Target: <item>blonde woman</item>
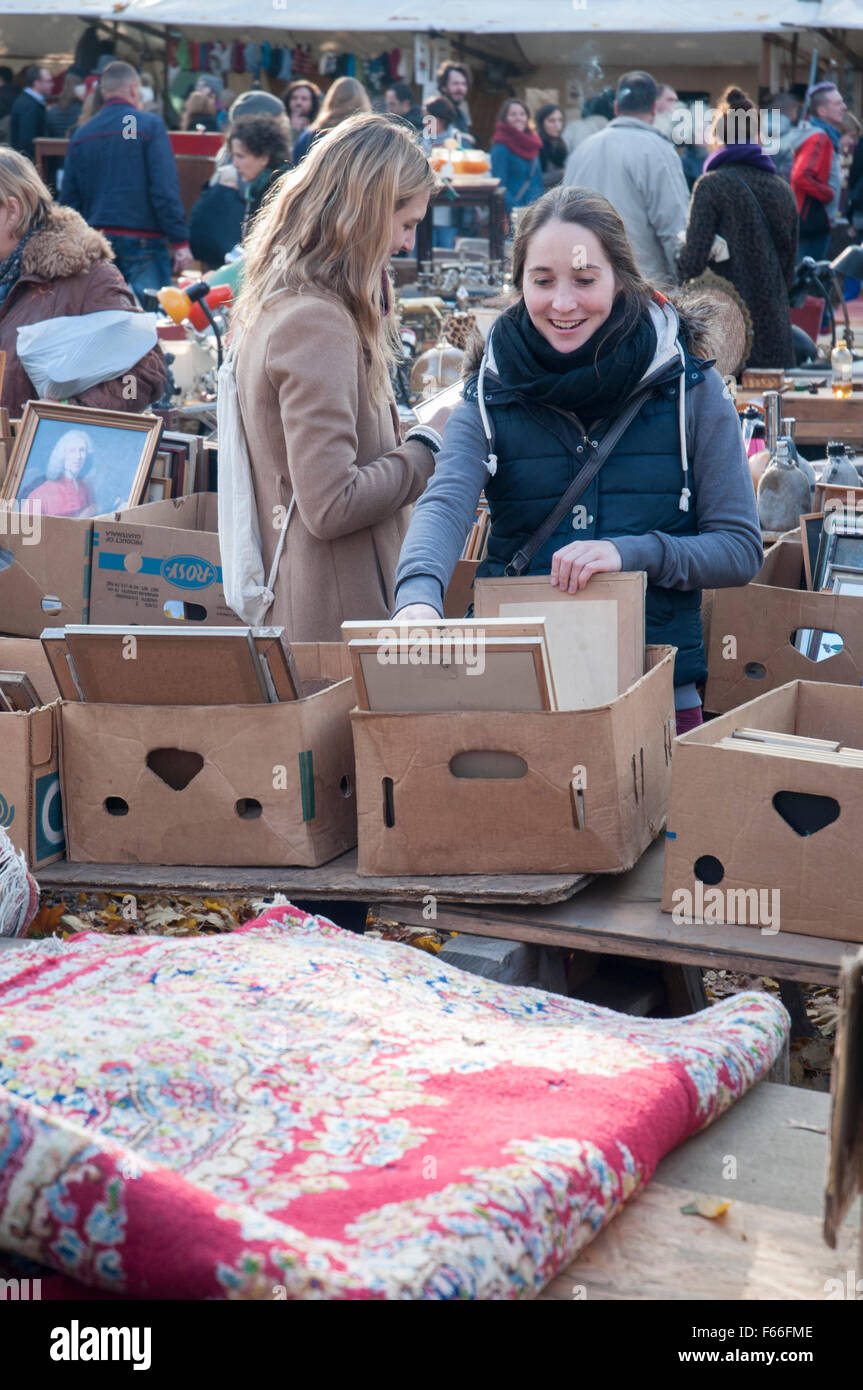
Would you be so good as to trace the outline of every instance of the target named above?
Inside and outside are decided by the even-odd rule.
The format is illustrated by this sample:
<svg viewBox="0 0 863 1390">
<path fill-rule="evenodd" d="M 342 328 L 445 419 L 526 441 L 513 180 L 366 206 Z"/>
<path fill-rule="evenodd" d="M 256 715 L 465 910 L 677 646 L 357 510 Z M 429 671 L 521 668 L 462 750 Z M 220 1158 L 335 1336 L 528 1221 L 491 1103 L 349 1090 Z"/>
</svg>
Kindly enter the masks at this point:
<svg viewBox="0 0 863 1390">
<path fill-rule="evenodd" d="M 399 349 L 386 272 L 390 256 L 413 247 L 416 227 L 425 215 L 435 177 L 411 134 L 382 115 L 352 117 L 321 138 L 300 166 L 285 175 L 259 215 L 246 244 L 246 274 L 234 316 L 237 385 L 258 507 L 265 571 L 271 570 L 282 516 L 293 506 L 274 589 L 275 601 L 267 622 L 284 625 L 288 640 L 338 641 L 343 619 L 385 619 L 392 610 L 395 565 L 407 527 L 409 506 L 422 492 L 433 469 L 445 413 L 439 411 L 431 429 L 415 426 L 401 443 L 388 370 Z"/>
<path fill-rule="evenodd" d="M 113 262 L 115 254 L 105 237 L 90 227 L 74 209 L 56 204 L 28 158 L 6 147 L 0 148 L 0 348 L 7 356 L 0 403 L 13 417 L 20 415 L 25 402 L 38 394 L 17 354 L 18 328 L 56 318 L 84 315 L 111 309 L 137 312 L 136 299 Z M 165 382 L 165 361 L 157 344 L 127 373 L 94 385 L 72 399 L 74 403 L 105 409 L 143 411 L 162 394 Z"/>
<path fill-rule="evenodd" d="M 297 138 L 294 144 L 293 155 L 294 163 L 298 164 L 322 133 L 333 128 L 352 115 L 371 112 L 371 102 L 363 85 L 356 78 L 342 77 L 337 79 L 327 91 L 316 118 Z"/>
</svg>

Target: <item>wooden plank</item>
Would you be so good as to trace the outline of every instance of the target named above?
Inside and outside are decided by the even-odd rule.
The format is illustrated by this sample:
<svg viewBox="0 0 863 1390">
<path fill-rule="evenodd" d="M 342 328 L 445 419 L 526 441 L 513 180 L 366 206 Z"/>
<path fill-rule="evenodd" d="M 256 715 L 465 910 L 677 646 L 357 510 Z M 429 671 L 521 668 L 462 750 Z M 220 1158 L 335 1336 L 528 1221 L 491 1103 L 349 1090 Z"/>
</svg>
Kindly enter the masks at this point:
<svg viewBox="0 0 863 1390">
<path fill-rule="evenodd" d="M 838 1231 L 836 1251 L 827 1250 L 821 1238 L 820 1218 L 736 1199 L 724 1217 L 716 1221 L 681 1214 L 680 1207 L 711 1194 L 651 1182 L 570 1265 L 555 1277 L 538 1296 L 539 1301 L 608 1300 L 824 1300 L 827 1279 L 839 1279 L 844 1290 L 848 1270 L 856 1268 L 854 1228 L 847 1226 Z"/>
<path fill-rule="evenodd" d="M 824 1229 L 824 1239 L 832 1248 L 836 1247 L 839 1228 L 858 1192 L 863 1189 L 863 950 L 843 965 L 840 1002 L 840 1013 L 834 1053 L 831 1083 L 832 1102 Z M 861 1255 L 863 1255 L 863 1224 L 861 1224 Z"/>
<path fill-rule="evenodd" d="M 753 927 L 721 924 L 679 925 L 660 909 L 664 841 L 660 838 L 649 848 L 636 866 L 626 874 L 600 876 L 573 899 L 521 908 L 492 906 L 484 912 L 450 906 L 436 914 L 435 929 L 504 938 L 717 969 L 727 969 L 813 983 L 833 984 L 838 980 L 842 957 L 857 952 L 857 944 L 784 932 L 768 935 Z M 419 924 L 426 920 L 415 906 L 399 905 L 397 912 L 390 901 L 383 914 L 406 924 Z"/>
<path fill-rule="evenodd" d="M 591 876 L 575 874 L 471 875 L 412 877 L 364 877 L 357 874 L 357 851 L 353 850 L 318 868 L 284 867 L 217 867 L 74 863 L 62 860 L 39 871 L 38 879 L 41 889 L 152 893 L 175 891 L 191 893 L 267 893 L 278 891 L 299 899 L 328 898 L 367 902 L 420 902 L 431 895 L 439 902 L 551 904 L 569 897 L 591 882 Z"/>
</svg>

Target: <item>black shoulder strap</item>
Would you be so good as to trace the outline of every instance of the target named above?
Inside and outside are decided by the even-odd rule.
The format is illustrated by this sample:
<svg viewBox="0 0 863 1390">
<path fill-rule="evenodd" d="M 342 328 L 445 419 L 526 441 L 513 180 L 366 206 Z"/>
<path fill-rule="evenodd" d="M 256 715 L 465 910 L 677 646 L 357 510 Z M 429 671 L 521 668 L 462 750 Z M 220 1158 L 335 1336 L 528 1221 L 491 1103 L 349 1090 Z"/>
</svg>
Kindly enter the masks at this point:
<svg viewBox="0 0 863 1390">
<path fill-rule="evenodd" d="M 636 394 L 621 413 L 614 420 L 596 446 L 589 440 L 588 445 L 592 453 L 557 504 L 541 525 L 512 557 L 504 572 L 509 577 L 522 575 L 527 569 L 532 559 L 554 532 L 608 458 L 616 444 L 653 391 L 647 390 Z"/>
</svg>

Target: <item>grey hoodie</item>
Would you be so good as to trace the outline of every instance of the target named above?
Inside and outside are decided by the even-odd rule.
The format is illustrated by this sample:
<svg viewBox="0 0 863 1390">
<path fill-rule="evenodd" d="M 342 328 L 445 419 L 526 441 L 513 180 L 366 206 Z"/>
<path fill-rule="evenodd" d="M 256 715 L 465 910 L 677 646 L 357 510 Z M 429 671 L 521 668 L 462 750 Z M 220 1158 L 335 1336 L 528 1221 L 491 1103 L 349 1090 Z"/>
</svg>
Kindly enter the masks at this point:
<svg viewBox="0 0 863 1390">
<path fill-rule="evenodd" d="M 719 372 L 710 366 L 703 381 L 690 392 L 683 377 L 679 401 L 681 453 L 681 507 L 695 506 L 699 535 L 675 536 L 657 530 L 638 536 L 607 537 L 619 550 L 624 571 L 645 570 L 650 584 L 681 590 L 745 585 L 759 571 L 763 556 L 755 496 L 737 412 Z M 428 604 L 443 614 L 443 597 L 475 516 L 480 494 L 497 467 L 490 421 L 483 400 L 483 385 L 494 372 L 494 327 L 481 360 L 478 400 L 459 402 L 448 419 L 433 475 L 416 505 L 396 570 L 396 611 L 412 603 Z M 651 304 L 651 313 L 657 332 L 657 349 L 642 382 L 664 370 L 681 355 L 678 312 L 667 301 L 663 308 Z"/>
</svg>

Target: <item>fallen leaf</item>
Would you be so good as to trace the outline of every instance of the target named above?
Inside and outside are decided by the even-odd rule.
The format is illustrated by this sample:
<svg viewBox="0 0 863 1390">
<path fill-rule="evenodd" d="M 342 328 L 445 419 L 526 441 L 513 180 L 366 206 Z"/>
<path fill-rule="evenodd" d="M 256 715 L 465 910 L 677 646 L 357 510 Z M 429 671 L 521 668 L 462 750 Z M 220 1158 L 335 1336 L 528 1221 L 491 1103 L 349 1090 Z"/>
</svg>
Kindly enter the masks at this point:
<svg viewBox="0 0 863 1390">
<path fill-rule="evenodd" d="M 724 1200 L 709 1198 L 700 1198 L 679 1208 L 682 1214 L 691 1215 L 698 1215 L 710 1220 L 715 1220 L 724 1216 L 732 1204 L 731 1200 Z"/>
</svg>

